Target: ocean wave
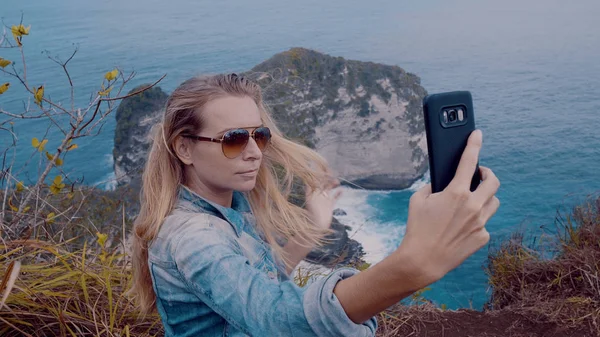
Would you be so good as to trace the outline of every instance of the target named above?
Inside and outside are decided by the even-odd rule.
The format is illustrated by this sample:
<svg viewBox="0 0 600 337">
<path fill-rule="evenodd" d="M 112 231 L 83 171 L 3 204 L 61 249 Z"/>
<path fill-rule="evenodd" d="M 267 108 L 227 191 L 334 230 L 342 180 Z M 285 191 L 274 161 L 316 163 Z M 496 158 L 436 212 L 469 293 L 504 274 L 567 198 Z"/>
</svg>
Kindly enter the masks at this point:
<svg viewBox="0 0 600 337">
<path fill-rule="evenodd" d="M 113 168 L 114 163 L 113 154 L 106 154 L 104 157 L 104 164 L 110 168 L 110 172 L 101 179 L 93 184 L 93 186 L 106 190 L 110 190 L 111 191 L 116 189 L 117 185 L 117 180 L 116 175 Z"/>
<path fill-rule="evenodd" d="M 414 192 L 415 192 L 420 189 L 426 185 L 430 183 L 430 173 L 429 168 L 425 173 L 422 178 L 414 182 L 407 190 Z"/>
<path fill-rule="evenodd" d="M 340 187 L 342 194 L 336 206 L 344 211 L 346 215 L 335 216 L 340 222 L 351 227 L 349 235 L 351 238 L 361 243 L 365 252 L 364 260 L 372 264 L 379 262 L 393 251 L 397 246 L 399 241 L 404 234 L 405 229 L 405 225 L 394 222 L 382 222 L 377 219 L 378 209 L 368 202 L 369 196 L 376 195 L 383 195 L 387 197 L 391 192 L 389 191 L 374 191 L 353 189 L 348 187 Z"/>
</svg>

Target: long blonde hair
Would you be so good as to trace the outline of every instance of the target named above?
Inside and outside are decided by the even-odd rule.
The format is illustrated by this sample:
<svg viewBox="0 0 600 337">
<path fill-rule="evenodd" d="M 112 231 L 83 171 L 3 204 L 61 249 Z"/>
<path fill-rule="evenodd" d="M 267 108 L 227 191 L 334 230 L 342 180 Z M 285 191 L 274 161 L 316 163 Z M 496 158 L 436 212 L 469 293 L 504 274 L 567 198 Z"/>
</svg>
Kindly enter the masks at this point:
<svg viewBox="0 0 600 337">
<path fill-rule="evenodd" d="M 259 108 L 262 121 L 271 130 L 272 138 L 271 145 L 265 153 L 258 173 L 255 188 L 246 194 L 258 226 L 265 235 L 267 242 L 272 248 L 277 257 L 289 267 L 290 263 L 282 248 L 276 241 L 281 238 L 286 239 L 293 237 L 310 244 L 319 246 L 328 241 L 323 238 L 332 230 L 319 229 L 311 222 L 305 209 L 289 201 L 299 181 L 314 190 L 320 188 L 330 172 L 325 160 L 312 149 L 285 138 L 275 124 L 263 102 L 261 88 L 255 83 L 243 77 L 233 74 L 221 75 L 194 77 L 184 82 L 168 97 L 162 123 L 155 125 L 152 131 L 152 145 L 142 177 L 141 206 L 139 214 L 134 222 L 131 238 L 133 281 L 131 292 L 136 298 L 142 312 L 147 313 L 155 309 L 156 296 L 153 290 L 148 261 L 148 245 L 156 236 L 165 217 L 172 211 L 176 201 L 179 186 L 186 183 L 183 164 L 174 153 L 174 145 L 176 138 L 185 133 L 194 133 L 200 131 L 202 126 L 202 108 L 210 101 L 223 96 L 251 97 Z"/>
</svg>

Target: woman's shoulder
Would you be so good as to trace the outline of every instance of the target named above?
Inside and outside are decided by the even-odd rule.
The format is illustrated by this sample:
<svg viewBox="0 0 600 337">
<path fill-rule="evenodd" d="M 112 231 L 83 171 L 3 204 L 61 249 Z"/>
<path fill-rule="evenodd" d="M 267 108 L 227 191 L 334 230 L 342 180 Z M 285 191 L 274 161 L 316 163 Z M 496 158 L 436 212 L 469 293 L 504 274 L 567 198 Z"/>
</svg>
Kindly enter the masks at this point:
<svg viewBox="0 0 600 337">
<path fill-rule="evenodd" d="M 204 245 L 209 245 L 213 244 L 217 241 L 222 241 L 233 247 L 238 246 L 235 242 L 235 233 L 229 223 L 217 217 L 207 213 L 189 211 L 176 209 L 165 218 L 156 237 L 152 241 L 149 248 L 149 254 L 151 259 L 157 259 L 161 261 L 173 260 L 179 245 L 183 241 L 187 242 L 191 240 L 195 243 L 196 247 L 200 248 Z"/>
<path fill-rule="evenodd" d="M 159 230 L 156 240 L 165 243 L 175 244 L 183 238 L 198 237 L 199 241 L 206 236 L 207 232 L 212 232 L 217 231 L 220 235 L 235 236 L 235 232 L 231 225 L 226 221 L 218 217 L 208 213 L 202 212 L 197 212 L 179 209 L 175 209 L 165 218 Z"/>
</svg>

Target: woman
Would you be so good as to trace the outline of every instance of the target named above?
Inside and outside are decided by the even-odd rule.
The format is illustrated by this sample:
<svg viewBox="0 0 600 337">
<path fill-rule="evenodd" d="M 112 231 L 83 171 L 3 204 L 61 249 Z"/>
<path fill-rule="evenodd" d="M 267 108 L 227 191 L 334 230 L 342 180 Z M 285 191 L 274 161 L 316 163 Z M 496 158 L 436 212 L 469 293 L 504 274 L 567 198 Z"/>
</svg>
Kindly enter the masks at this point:
<svg viewBox="0 0 600 337">
<path fill-rule="evenodd" d="M 141 210 L 134 224 L 133 249 L 134 291 L 144 313 L 157 308 L 168 336 L 373 336 L 377 325 L 374 315 L 439 279 L 488 242 L 489 235 L 484 226 L 500 205 L 495 195 L 500 183 L 490 169 L 481 166 L 482 182 L 476 191 L 470 193 L 469 186 L 477 162 L 482 140 L 481 131 L 475 131 L 470 138 L 454 180 L 445 191 L 433 195 L 429 185 L 414 193 L 410 201 L 407 229 L 401 245 L 388 257 L 363 272 L 348 268 L 341 268 L 301 289 L 290 278 L 290 273 L 315 245 L 321 245 L 331 223 L 333 206 L 339 194 L 332 192 L 338 182 L 331 178 L 326 162 L 314 151 L 284 138 L 265 109 L 259 86 L 235 74 L 193 78 L 185 81 L 169 96 L 163 121 L 155 127 L 153 143 L 143 176 Z M 300 207 L 288 202 L 293 184 L 298 179 L 306 185 L 305 206 Z"/>
</svg>

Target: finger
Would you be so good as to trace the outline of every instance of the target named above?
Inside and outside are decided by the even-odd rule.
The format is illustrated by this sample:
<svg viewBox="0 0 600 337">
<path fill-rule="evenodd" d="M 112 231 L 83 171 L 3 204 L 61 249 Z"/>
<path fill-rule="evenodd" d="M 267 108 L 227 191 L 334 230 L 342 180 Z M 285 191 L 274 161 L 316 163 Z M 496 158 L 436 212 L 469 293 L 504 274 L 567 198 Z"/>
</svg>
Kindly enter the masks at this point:
<svg viewBox="0 0 600 337">
<path fill-rule="evenodd" d="M 340 197 L 342 193 L 342 190 L 338 190 L 337 192 L 336 190 L 334 197 L 334 201 L 337 201 Z"/>
<path fill-rule="evenodd" d="M 340 185 L 340 181 L 335 177 L 329 177 L 328 181 L 327 179 L 326 187 L 324 188 L 329 189 L 333 189 L 339 186 Z"/>
<path fill-rule="evenodd" d="M 432 189 L 431 184 L 427 184 L 421 188 L 414 193 L 413 194 L 411 198 L 413 198 L 413 197 L 420 200 L 423 199 L 427 198 L 428 196 L 432 194 Z"/>
<path fill-rule="evenodd" d="M 498 198 L 494 196 L 483 205 L 481 213 L 480 218 L 484 224 L 496 213 L 499 208 L 500 204 L 500 202 Z"/>
<path fill-rule="evenodd" d="M 479 130 L 475 130 L 470 135 L 458 166 L 455 176 L 449 185 L 459 190 L 469 189 L 474 174 L 476 169 L 479 157 L 479 153 L 482 145 L 482 132 Z"/>
<path fill-rule="evenodd" d="M 488 200 L 494 196 L 497 192 L 500 186 L 500 182 L 492 170 L 488 167 L 480 166 L 482 181 L 473 194 L 475 198 L 483 200 Z"/>
</svg>

